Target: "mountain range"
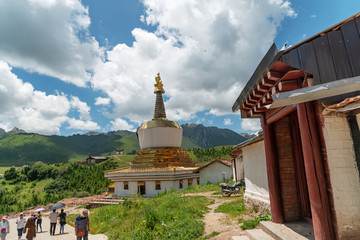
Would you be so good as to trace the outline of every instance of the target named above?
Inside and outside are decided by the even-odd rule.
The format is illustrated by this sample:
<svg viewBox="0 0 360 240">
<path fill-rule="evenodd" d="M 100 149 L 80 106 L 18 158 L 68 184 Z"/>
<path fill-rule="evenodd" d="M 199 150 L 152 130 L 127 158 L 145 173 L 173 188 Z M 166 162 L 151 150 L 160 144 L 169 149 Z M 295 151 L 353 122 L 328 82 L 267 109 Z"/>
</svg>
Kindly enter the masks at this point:
<svg viewBox="0 0 360 240">
<path fill-rule="evenodd" d="M 15 128 L 7 132 L 0 128 L 0 166 L 20 166 L 25 164 L 30 165 L 38 161 L 49 163 L 56 163 L 66 161 L 78 161 L 86 159 L 88 153 L 94 156 L 105 155 L 110 155 L 114 154 L 116 148 L 123 148 L 125 154 L 135 154 L 139 147 L 138 141 L 136 133 L 124 130 L 114 131 L 106 133 L 96 132 L 92 131 L 82 135 L 78 134 L 70 136 L 59 136 L 55 135 L 49 136 L 33 133 L 27 133 L 21 129 Z M 182 124 L 183 134 L 182 147 L 186 149 L 199 148 L 210 148 L 218 146 L 231 145 L 236 145 L 254 136 L 252 135 L 240 134 L 228 129 L 222 129 L 215 127 L 207 127 L 200 124 Z"/>
</svg>

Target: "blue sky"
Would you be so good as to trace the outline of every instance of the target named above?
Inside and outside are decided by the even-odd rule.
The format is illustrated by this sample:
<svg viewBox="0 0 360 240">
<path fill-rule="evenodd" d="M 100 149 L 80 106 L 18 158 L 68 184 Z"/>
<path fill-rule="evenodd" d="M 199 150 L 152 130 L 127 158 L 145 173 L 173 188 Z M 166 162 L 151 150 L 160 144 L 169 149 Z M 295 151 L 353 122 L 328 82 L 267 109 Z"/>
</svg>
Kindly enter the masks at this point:
<svg viewBox="0 0 360 240">
<path fill-rule="evenodd" d="M 154 78 L 159 71 L 165 87 L 165 102 L 168 118 L 183 123 L 201 123 L 205 125 L 231 129 L 237 132 L 256 132 L 261 128 L 257 120 L 241 120 L 239 113 L 231 113 L 231 107 L 257 65 L 271 44 L 275 42 L 280 49 L 284 43 L 293 45 L 359 12 L 359 4 L 356 0 L 316 1 L 294 1 L 272 0 L 241 1 L 193 0 L 174 1 L 156 0 L 107 0 L 103 1 L 93 0 L 7 0 L 0 2 L 0 49 L 0 128 L 7 130 L 17 127 L 29 132 L 48 134 L 69 135 L 91 131 L 105 132 L 124 129 L 134 131 L 142 121 L 151 120 L 155 98 L 153 91 Z"/>
</svg>

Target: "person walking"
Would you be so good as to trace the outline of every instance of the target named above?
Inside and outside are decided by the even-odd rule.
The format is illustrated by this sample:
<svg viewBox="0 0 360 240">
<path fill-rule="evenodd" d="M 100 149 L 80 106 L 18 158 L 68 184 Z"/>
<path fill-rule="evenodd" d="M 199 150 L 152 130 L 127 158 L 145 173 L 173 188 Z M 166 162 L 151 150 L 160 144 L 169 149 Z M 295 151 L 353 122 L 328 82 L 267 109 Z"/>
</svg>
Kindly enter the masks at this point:
<svg viewBox="0 0 360 240">
<path fill-rule="evenodd" d="M 1 240 L 5 240 L 6 236 L 10 231 L 10 226 L 9 221 L 8 221 L 6 216 L 3 216 L 1 221 L 0 224 L 1 233 L 0 231 Z"/>
<path fill-rule="evenodd" d="M 26 233 L 27 231 L 27 235 L 26 236 L 27 240 L 33 240 L 36 236 L 36 232 L 35 223 L 32 217 L 29 217 L 26 223 L 24 228 L 23 233 Z"/>
<path fill-rule="evenodd" d="M 19 218 L 16 219 L 17 228 L 18 234 L 18 239 L 21 239 L 23 232 L 26 221 L 26 218 L 23 217 L 24 214 L 22 213 L 21 212 Z"/>
<path fill-rule="evenodd" d="M 77 240 L 88 240 L 88 232 L 90 231 L 89 224 L 89 219 L 88 217 L 89 213 L 87 209 L 85 209 L 80 212 L 80 214 L 76 217 L 75 222 L 75 235 L 77 236 Z"/>
<path fill-rule="evenodd" d="M 42 216 L 40 212 L 39 212 L 37 217 L 36 226 L 36 232 L 40 232 L 38 231 L 40 226 L 41 231 L 42 233 Z"/>
<path fill-rule="evenodd" d="M 66 223 L 66 212 L 65 214 L 64 209 L 61 209 L 61 213 L 59 215 L 60 231 L 59 234 L 64 233 L 64 226 Z"/>
<path fill-rule="evenodd" d="M 55 231 L 56 227 L 58 214 L 55 209 L 54 209 L 52 213 L 51 212 L 49 216 L 50 220 L 50 235 L 55 235 Z"/>
</svg>

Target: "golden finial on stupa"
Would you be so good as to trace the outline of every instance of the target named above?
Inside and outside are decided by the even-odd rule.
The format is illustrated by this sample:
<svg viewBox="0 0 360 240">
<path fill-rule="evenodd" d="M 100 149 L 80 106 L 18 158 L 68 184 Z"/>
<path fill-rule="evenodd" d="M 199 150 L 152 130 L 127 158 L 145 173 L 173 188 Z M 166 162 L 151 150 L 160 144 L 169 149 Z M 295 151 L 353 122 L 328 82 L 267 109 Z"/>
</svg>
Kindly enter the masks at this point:
<svg viewBox="0 0 360 240">
<path fill-rule="evenodd" d="M 155 86 L 154 93 L 156 92 L 160 92 L 159 91 L 163 93 L 165 92 L 163 88 L 163 86 L 162 81 L 160 77 L 160 72 L 159 74 L 158 72 L 157 77 L 155 77 L 156 84 L 153 85 Z"/>
</svg>

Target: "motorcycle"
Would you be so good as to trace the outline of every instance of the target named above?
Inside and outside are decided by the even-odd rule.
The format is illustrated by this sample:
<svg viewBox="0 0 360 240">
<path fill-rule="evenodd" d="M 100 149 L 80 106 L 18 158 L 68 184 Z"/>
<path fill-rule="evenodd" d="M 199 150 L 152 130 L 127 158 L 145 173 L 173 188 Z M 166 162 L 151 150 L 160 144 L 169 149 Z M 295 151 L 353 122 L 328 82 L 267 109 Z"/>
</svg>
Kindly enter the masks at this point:
<svg viewBox="0 0 360 240">
<path fill-rule="evenodd" d="M 221 193 L 223 197 L 230 197 L 232 193 L 233 194 L 236 194 L 240 192 L 242 186 L 245 186 L 245 182 L 244 179 L 239 180 L 241 181 L 234 183 L 236 184 L 231 184 L 221 183 L 219 184 L 221 188 Z"/>
</svg>

